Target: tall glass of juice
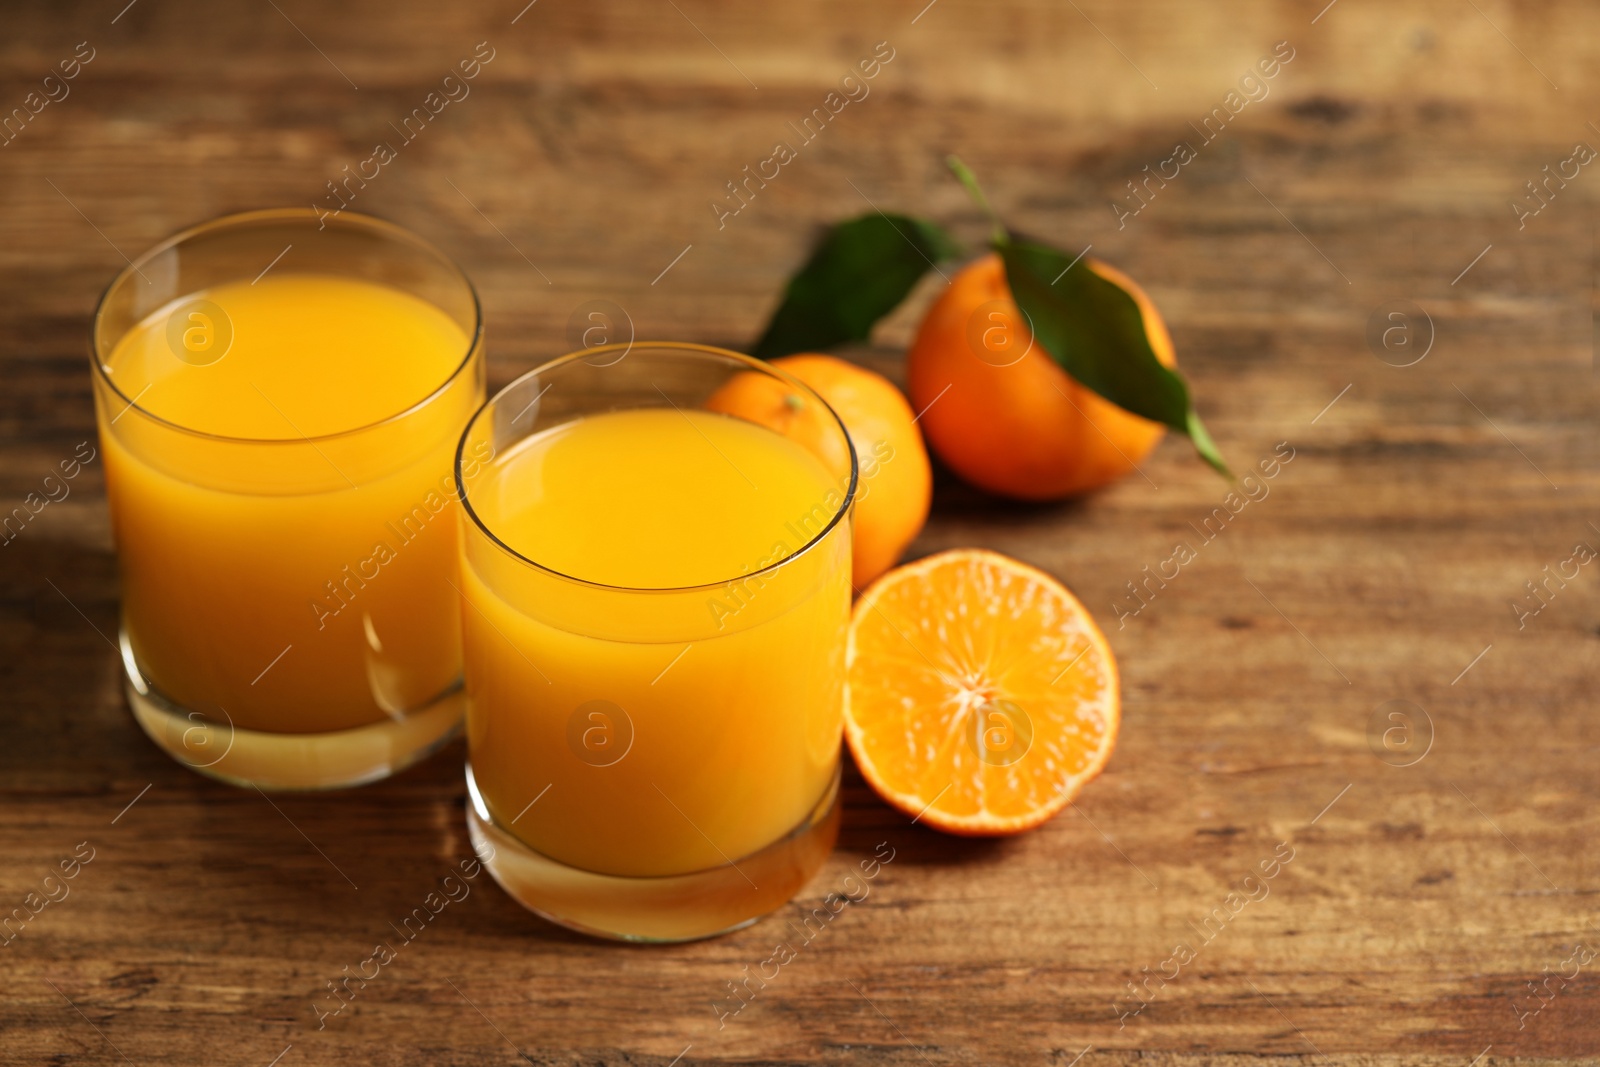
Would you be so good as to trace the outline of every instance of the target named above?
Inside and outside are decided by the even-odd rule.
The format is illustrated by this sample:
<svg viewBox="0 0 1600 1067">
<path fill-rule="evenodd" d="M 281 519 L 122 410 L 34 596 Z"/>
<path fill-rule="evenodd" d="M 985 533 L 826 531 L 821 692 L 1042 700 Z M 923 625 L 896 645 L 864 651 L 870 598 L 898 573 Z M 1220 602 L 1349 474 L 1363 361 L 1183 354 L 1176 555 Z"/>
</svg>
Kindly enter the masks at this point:
<svg viewBox="0 0 1600 1067">
<path fill-rule="evenodd" d="M 690 344 L 638 343 L 585 350 L 550 362 L 508 385 L 472 419 L 459 447 L 456 470 L 463 507 L 461 602 L 467 697 L 469 829 L 496 879 L 516 900 L 552 921 L 590 933 L 629 940 L 672 941 L 707 936 L 745 925 L 791 898 L 822 863 L 836 839 L 844 657 L 850 597 L 851 507 L 857 478 L 854 451 L 838 417 L 807 387 L 749 356 Z M 785 434 L 721 412 L 730 390 L 783 407 L 789 416 Z"/>
<path fill-rule="evenodd" d="M 451 457 L 461 431 L 485 394 L 481 317 L 475 291 L 460 269 L 424 241 L 391 224 L 350 213 L 320 220 L 314 211 L 285 209 L 229 216 L 178 234 L 135 261 L 111 283 L 93 320 L 92 357 L 98 423 L 122 586 L 121 648 L 127 698 L 138 722 L 157 744 L 189 766 L 228 781 L 265 788 L 311 789 L 353 785 L 383 777 L 434 750 L 458 728 L 462 711 L 460 637 L 454 578 L 459 534 Z"/>
</svg>

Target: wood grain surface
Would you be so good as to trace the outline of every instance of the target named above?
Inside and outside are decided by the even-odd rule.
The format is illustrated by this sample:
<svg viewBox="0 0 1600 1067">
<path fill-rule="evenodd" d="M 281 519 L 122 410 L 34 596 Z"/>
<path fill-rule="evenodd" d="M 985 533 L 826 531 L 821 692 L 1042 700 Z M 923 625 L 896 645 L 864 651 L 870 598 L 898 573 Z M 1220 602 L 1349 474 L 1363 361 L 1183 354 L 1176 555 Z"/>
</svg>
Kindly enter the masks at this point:
<svg viewBox="0 0 1600 1067">
<path fill-rule="evenodd" d="M 183 226 L 230 210 L 315 203 L 484 41 L 495 56 L 351 204 L 418 230 L 463 263 L 483 292 L 494 384 L 569 348 L 569 318 L 586 300 L 614 300 L 643 336 L 747 345 L 821 224 L 875 207 L 931 214 L 978 243 L 984 226 L 940 161 L 959 151 L 1016 227 L 1109 259 L 1142 282 L 1164 313 L 1212 434 L 1240 468 L 1287 446 L 1295 458 L 1211 541 L 1195 532 L 1227 488 L 1170 438 L 1135 477 L 1090 498 L 1045 508 L 998 503 L 940 474 L 932 520 L 911 553 L 982 544 L 1039 565 L 1065 580 L 1101 619 L 1123 669 L 1124 733 L 1106 773 L 1050 825 L 1011 841 L 963 842 L 908 824 L 848 772 L 841 848 L 799 900 L 769 921 L 705 944 L 646 949 L 600 944 L 543 924 L 482 878 L 320 1030 L 313 1005 L 466 855 L 460 745 L 393 780 L 348 794 L 270 797 L 201 779 L 156 751 L 123 707 L 115 658 L 116 564 L 96 462 L 0 549 L 0 913 L 16 907 L 74 849 L 94 857 L 0 954 L 0 1059 L 7 1063 L 337 1064 L 1199 1064 L 1592 1062 L 1600 1047 L 1598 568 L 1584 565 L 1532 616 L 1511 607 L 1582 543 L 1598 547 L 1593 167 L 1529 200 L 1527 186 L 1600 138 L 1600 38 L 1590 4 L 1499 0 L 1149 0 L 742 3 L 720 0 L 313 4 L 303 0 L 9 3 L 0 15 L 0 111 L 30 109 L 0 149 L 0 504 L 16 507 L 95 431 L 85 353 L 87 315 L 123 261 Z M 719 220 L 713 203 L 883 41 L 895 57 L 738 215 Z M 734 1016 L 718 1009 L 786 932 L 884 841 L 894 862 Z M 1295 56 L 1210 142 L 1194 129 L 1281 40 Z M 938 277 L 852 356 L 893 375 Z M 1183 140 L 1197 157 L 1122 225 L 1112 203 Z M 1198 557 L 1121 624 L 1115 604 L 1182 540 Z M 1408 300 L 1415 365 L 1368 341 L 1370 319 Z M 1370 738 L 1401 724 L 1429 743 L 1416 762 L 1378 759 Z M 36 115 L 27 100 L 83 43 L 93 55 Z M 1229 898 L 1262 863 L 1289 852 L 1261 895 Z"/>
</svg>

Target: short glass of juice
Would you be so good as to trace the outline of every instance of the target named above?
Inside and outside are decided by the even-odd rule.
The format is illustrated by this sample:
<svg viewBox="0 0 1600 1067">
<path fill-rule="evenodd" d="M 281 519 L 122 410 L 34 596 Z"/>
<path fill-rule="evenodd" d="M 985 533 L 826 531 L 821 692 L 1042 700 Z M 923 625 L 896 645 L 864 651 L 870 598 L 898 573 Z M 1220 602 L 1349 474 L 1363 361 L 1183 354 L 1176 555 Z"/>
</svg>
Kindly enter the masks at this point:
<svg viewBox="0 0 1600 1067">
<path fill-rule="evenodd" d="M 485 394 L 482 324 L 477 295 L 461 270 L 429 244 L 393 224 L 349 213 L 321 221 L 312 210 L 282 209 L 228 216 L 180 233 L 138 258 L 111 283 L 93 319 L 91 356 L 107 493 L 121 570 L 121 650 L 128 703 L 148 736 L 182 763 L 223 780 L 268 789 L 320 789 L 371 782 L 424 757 L 458 730 L 462 712 L 459 616 L 454 580 L 459 528 L 451 459 L 460 434 Z"/>
<path fill-rule="evenodd" d="M 700 345 L 643 342 L 584 350 L 549 362 L 509 384 L 474 417 L 462 439 L 456 466 L 463 509 L 461 600 L 467 703 L 469 829 L 479 854 L 507 893 L 546 919 L 590 934 L 635 941 L 684 941 L 741 927 L 788 901 L 820 867 L 836 840 L 845 645 L 851 596 L 851 512 L 858 470 L 850 439 L 835 413 L 802 383 L 748 356 Z M 785 433 L 721 411 L 734 409 L 782 413 Z"/>
</svg>

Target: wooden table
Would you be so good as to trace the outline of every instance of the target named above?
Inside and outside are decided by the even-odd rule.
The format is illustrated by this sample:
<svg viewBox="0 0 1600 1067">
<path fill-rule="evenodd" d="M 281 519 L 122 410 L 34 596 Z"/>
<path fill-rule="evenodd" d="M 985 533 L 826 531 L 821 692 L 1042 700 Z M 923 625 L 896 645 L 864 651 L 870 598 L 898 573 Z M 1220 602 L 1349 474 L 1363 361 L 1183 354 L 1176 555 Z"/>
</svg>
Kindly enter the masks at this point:
<svg viewBox="0 0 1600 1067">
<path fill-rule="evenodd" d="M 1072 586 L 1104 623 L 1124 674 L 1124 734 L 1107 772 L 1052 824 L 1012 841 L 965 842 L 907 824 L 848 772 L 841 848 L 788 915 L 810 909 L 882 841 L 895 853 L 878 880 L 721 1027 L 713 1003 L 773 950 L 785 915 L 706 944 L 646 949 L 600 944 L 545 925 L 483 880 L 320 1031 L 311 1004 L 466 854 L 460 746 L 389 782 L 344 795 L 267 797 L 201 779 L 157 752 L 124 709 L 113 651 L 118 586 L 97 462 L 0 550 L 0 912 L 15 906 L 83 842 L 94 858 L 0 955 L 0 1060 L 18 1063 L 332 1064 L 1011 1063 L 1496 1063 L 1520 1055 L 1576 1063 L 1600 1049 L 1600 919 L 1594 684 L 1600 640 L 1600 569 L 1584 565 L 1531 617 L 1510 606 L 1584 544 L 1600 547 L 1594 369 L 1595 175 L 1583 168 L 1520 226 L 1510 204 L 1596 130 L 1593 11 L 1576 2 L 1150 4 L 925 2 L 746 5 L 724 0 L 435 4 L 100 0 L 8 7 L 0 40 L 0 107 L 15 107 L 84 42 L 94 58 L 2 148 L 0 490 L 9 509 L 94 433 L 85 351 L 85 317 L 123 260 L 191 221 L 252 206 L 313 203 L 485 41 L 494 59 L 351 204 L 421 231 L 461 261 L 482 288 L 496 384 L 567 347 L 568 317 L 588 299 L 620 303 L 641 335 L 746 345 L 820 224 L 875 207 L 931 214 L 980 242 L 984 227 L 940 161 L 960 151 L 1016 226 L 1110 259 L 1142 281 L 1165 313 L 1213 434 L 1240 467 L 1287 443 L 1296 458 L 1196 559 L 1119 629 L 1114 603 L 1223 499 L 1225 486 L 1169 439 L 1139 475 L 1083 501 L 1038 508 L 994 502 L 941 474 L 933 518 L 912 552 L 985 545 L 1047 568 Z M 895 51 L 872 85 L 722 228 L 711 204 L 883 40 Z M 1295 58 L 1208 143 L 1193 128 L 1282 40 Z M 1120 228 L 1111 203 L 1181 140 L 1198 156 Z M 936 277 L 855 356 L 892 374 Z M 1368 345 L 1369 318 L 1410 300 L 1412 350 Z M 1370 739 L 1392 727 L 1413 729 L 1418 760 L 1376 757 Z M 1228 897 L 1274 851 L 1294 856 L 1247 904 Z"/>
</svg>

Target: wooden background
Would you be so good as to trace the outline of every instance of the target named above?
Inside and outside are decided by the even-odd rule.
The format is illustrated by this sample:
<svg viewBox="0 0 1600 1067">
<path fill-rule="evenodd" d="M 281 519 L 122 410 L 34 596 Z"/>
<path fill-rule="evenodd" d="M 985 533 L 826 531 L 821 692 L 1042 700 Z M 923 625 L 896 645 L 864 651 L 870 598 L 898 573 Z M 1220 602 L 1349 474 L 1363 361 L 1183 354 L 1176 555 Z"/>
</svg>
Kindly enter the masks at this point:
<svg viewBox="0 0 1600 1067">
<path fill-rule="evenodd" d="M 1583 541 L 1597 547 L 1594 168 L 1584 169 L 1520 229 L 1509 203 L 1583 141 L 1600 147 L 1600 39 L 1591 5 L 1490 0 L 1150 0 L 739 3 L 723 0 L 313 4 L 304 0 L 9 3 L 0 15 L 0 111 L 16 106 L 83 40 L 96 57 L 0 154 L 0 502 L 9 510 L 93 432 L 85 318 L 123 260 L 189 223 L 240 208 L 311 203 L 484 40 L 496 58 L 352 205 L 418 229 L 466 265 L 485 299 L 495 384 L 566 348 L 569 316 L 588 299 L 625 307 L 641 336 L 748 344 L 820 224 L 876 206 L 935 215 L 977 242 L 984 228 L 940 160 L 962 153 L 1015 226 L 1103 256 L 1141 280 L 1165 314 L 1213 435 L 1240 467 L 1289 442 L 1297 458 L 1195 562 L 1120 630 L 1111 604 L 1222 499 L 1224 485 L 1169 439 L 1138 476 L 1089 499 L 1045 508 L 999 504 L 941 475 L 933 519 L 912 552 L 984 544 L 1060 575 L 1101 618 L 1124 671 L 1125 722 L 1116 756 L 1072 811 L 1014 841 L 964 842 L 909 825 L 849 774 L 841 850 L 787 914 L 808 910 L 881 841 L 897 851 L 865 901 L 850 907 L 723 1029 L 710 1005 L 779 939 L 779 919 L 712 942 L 651 950 L 595 943 L 542 924 L 482 879 L 320 1032 L 310 1004 L 466 855 L 460 746 L 394 780 L 350 794 L 267 799 L 196 777 L 147 743 L 121 702 L 115 658 L 116 566 L 96 462 L 0 553 L 0 912 L 9 911 L 82 841 L 96 857 L 0 956 L 0 1060 L 9 1063 L 337 1064 L 627 1063 L 1156 1064 L 1589 1062 L 1600 1047 L 1600 962 L 1563 963 L 1600 947 L 1596 682 L 1600 571 L 1588 566 L 1522 628 L 1509 603 Z M 873 85 L 722 230 L 708 204 L 882 40 L 896 52 Z M 1110 204 L 1283 39 L 1297 57 L 1142 213 L 1119 230 Z M 1282 842 L 1295 858 L 1138 1017 L 1113 1006 Z M 1380 362 L 1365 340 L 1369 316 L 1392 299 L 1423 308 L 1436 336 L 1425 360 L 1404 369 Z M 1432 749 L 1407 768 L 1374 757 L 1368 722 L 1391 699 L 1423 709 Z M 936 278 L 856 356 L 893 374 Z"/>
</svg>

